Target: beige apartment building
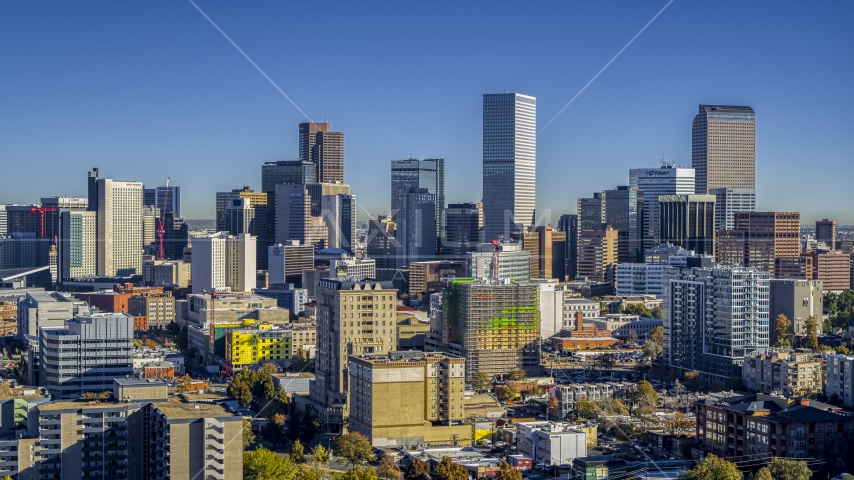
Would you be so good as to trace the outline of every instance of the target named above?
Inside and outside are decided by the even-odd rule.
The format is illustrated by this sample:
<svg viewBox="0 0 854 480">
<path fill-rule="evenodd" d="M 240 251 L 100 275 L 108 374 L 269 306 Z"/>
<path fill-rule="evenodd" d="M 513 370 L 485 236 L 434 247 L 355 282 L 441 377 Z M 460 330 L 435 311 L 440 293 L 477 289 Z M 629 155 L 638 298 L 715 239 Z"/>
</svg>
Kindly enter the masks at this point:
<svg viewBox="0 0 854 480">
<path fill-rule="evenodd" d="M 742 378 L 745 388 L 758 393 L 775 393 L 787 396 L 807 396 L 822 389 L 823 385 L 824 360 L 821 356 L 800 350 L 782 350 L 744 358 Z"/>
<path fill-rule="evenodd" d="M 587 277 L 590 281 L 614 283 L 615 269 L 618 262 L 618 231 L 611 228 L 604 230 L 586 231 L 581 232 L 578 244 L 578 277 Z"/>
<path fill-rule="evenodd" d="M 350 390 L 350 430 L 365 435 L 374 446 L 389 446 L 419 444 L 444 444 L 471 445 L 472 426 L 461 424 L 465 417 L 465 358 L 439 353 L 428 353 L 412 351 L 372 355 L 354 355 L 349 358 Z"/>
<path fill-rule="evenodd" d="M 344 423 L 348 415 L 349 399 L 349 377 L 347 359 L 348 355 L 383 354 L 396 350 L 397 345 L 396 316 L 396 301 L 397 291 L 391 283 L 368 280 L 355 282 L 323 278 L 317 287 L 317 307 L 316 330 L 317 346 L 315 364 L 316 381 L 311 385 L 310 400 L 315 406 L 327 433 L 343 433 Z"/>
</svg>

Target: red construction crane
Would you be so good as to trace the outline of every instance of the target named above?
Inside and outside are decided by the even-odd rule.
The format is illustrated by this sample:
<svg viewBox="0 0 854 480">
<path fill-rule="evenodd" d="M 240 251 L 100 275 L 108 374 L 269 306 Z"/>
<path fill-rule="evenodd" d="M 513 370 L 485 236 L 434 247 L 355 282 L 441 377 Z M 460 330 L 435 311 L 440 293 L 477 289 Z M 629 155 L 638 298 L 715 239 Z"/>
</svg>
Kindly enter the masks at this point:
<svg viewBox="0 0 854 480">
<path fill-rule="evenodd" d="M 492 268 L 493 268 L 492 275 L 493 279 L 498 280 L 499 278 L 499 268 L 500 246 L 498 240 L 492 240 L 492 244 L 494 247 L 493 259 L 493 263 Z"/>
<path fill-rule="evenodd" d="M 40 215 L 40 238 L 45 238 L 45 212 L 58 212 L 59 209 L 56 207 L 36 207 L 31 209 L 31 213 L 36 213 L 37 211 Z"/>
<path fill-rule="evenodd" d="M 167 179 L 164 195 L 164 200 L 161 209 L 161 214 L 159 224 L 157 227 L 156 232 L 158 240 L 158 256 L 160 260 L 165 259 L 165 222 L 166 210 L 168 203 L 170 178 L 168 176 Z"/>
</svg>

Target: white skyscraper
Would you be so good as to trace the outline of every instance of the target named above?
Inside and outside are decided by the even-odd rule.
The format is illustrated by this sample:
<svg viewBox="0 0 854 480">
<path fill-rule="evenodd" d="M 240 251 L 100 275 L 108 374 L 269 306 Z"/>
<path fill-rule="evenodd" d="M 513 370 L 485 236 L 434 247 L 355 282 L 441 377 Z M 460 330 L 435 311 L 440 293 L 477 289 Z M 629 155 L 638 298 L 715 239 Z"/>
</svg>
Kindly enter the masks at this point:
<svg viewBox="0 0 854 480">
<path fill-rule="evenodd" d="M 198 294 L 204 291 L 210 292 L 215 289 L 228 289 L 239 292 L 246 292 L 256 288 L 256 259 L 257 237 L 241 233 L 237 236 L 231 236 L 224 232 L 218 232 L 209 236 L 203 237 L 196 237 L 192 239 L 192 265 L 191 272 L 193 293 Z"/>
<path fill-rule="evenodd" d="M 61 279 L 88 277 L 94 277 L 97 272 L 97 246 L 96 242 L 97 216 L 96 212 L 81 210 L 65 210 L 60 213 L 60 226 L 58 252 L 59 274 Z"/>
<path fill-rule="evenodd" d="M 511 231 L 521 231 L 523 226 L 532 225 L 534 221 L 536 193 L 536 97 L 513 93 L 500 94 L 484 94 L 483 101 L 483 190 L 484 238 L 487 242 L 501 238 L 508 239 Z"/>
<path fill-rule="evenodd" d="M 643 248 L 644 252 L 657 246 L 660 242 L 660 222 L 659 195 L 681 195 L 692 194 L 695 189 L 695 172 L 693 168 L 680 168 L 673 164 L 662 164 L 661 167 L 630 169 L 629 176 L 629 187 L 636 187 L 643 192 L 644 204 L 644 223 Z"/>
<path fill-rule="evenodd" d="M 112 180 L 105 178 L 96 178 L 97 196 L 97 247 L 98 253 L 97 274 L 101 276 L 123 276 L 142 273 L 143 239 L 143 184 L 139 182 Z"/>
</svg>

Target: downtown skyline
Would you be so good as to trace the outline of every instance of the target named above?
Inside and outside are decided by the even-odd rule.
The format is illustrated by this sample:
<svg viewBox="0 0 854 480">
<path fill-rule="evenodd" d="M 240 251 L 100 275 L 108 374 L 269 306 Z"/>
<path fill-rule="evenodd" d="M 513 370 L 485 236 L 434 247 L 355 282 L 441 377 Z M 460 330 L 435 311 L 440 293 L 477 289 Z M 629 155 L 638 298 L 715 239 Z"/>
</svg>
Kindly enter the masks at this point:
<svg viewBox="0 0 854 480">
<path fill-rule="evenodd" d="M 86 12 L 56 5 L 29 34 L 19 29 L 38 17 L 36 8 L 4 5 L 5 13 L 22 15 L 21 25 L 9 25 L 6 34 L 28 39 L 18 51 L 1 54 L 5 63 L 14 66 L 0 74 L 5 93 L 0 99 L 4 115 L 0 160 L 4 166 L 27 165 L 40 171 L 38 181 L 4 176 L 0 181 L 0 203 L 35 203 L 49 195 L 85 196 L 82 172 L 97 165 L 107 177 L 144 182 L 147 188 L 164 185 L 166 175 L 182 188 L 184 218 L 214 218 L 214 193 L 248 185 L 259 191 L 261 163 L 298 158 L 298 124 L 306 120 L 190 5 L 168 7 L 177 17 L 169 21 L 155 18 L 155 11 L 138 6 L 104 8 L 90 17 L 77 19 Z M 628 184 L 628 169 L 657 166 L 659 158 L 691 166 L 691 125 L 698 104 L 750 105 L 756 111 L 757 210 L 800 210 L 804 222 L 833 217 L 841 224 L 854 224 L 854 215 L 846 208 L 854 199 L 844 180 L 853 174 L 851 120 L 844 115 L 854 101 L 844 82 L 851 68 L 850 51 L 832 50 L 850 44 L 850 33 L 833 27 L 852 12 L 848 6 L 824 6 L 810 12 L 795 8 L 771 14 L 758 7 L 738 7 L 743 17 L 714 28 L 734 31 L 753 22 L 761 23 L 761 42 L 750 42 L 759 32 L 746 33 L 748 48 L 739 53 L 730 42 L 723 47 L 692 37 L 684 23 L 698 17 L 712 22 L 727 17 L 725 11 L 675 2 L 537 139 L 537 216 L 550 209 L 553 225 L 560 214 L 574 212 L 575 199 L 592 191 Z M 482 131 L 481 94 L 515 91 L 537 97 L 538 131 L 663 5 L 623 5 L 616 17 L 599 8 L 565 12 L 590 41 L 568 33 L 551 33 L 559 42 L 544 50 L 567 55 L 567 62 L 548 62 L 546 52 L 532 51 L 506 68 L 489 67 L 479 74 L 456 75 L 457 71 L 483 67 L 500 56 L 491 48 L 471 65 L 460 63 L 466 55 L 450 55 L 450 40 L 437 40 L 437 50 L 451 56 L 443 60 L 419 42 L 408 40 L 386 48 L 398 53 L 418 52 L 426 70 L 421 80 L 372 72 L 388 66 L 337 64 L 357 74 L 327 79 L 328 65 L 314 83 L 293 77 L 295 50 L 309 41 L 295 37 L 271 38 L 266 12 L 278 19 L 286 13 L 281 6 L 259 5 L 239 11 L 214 3 L 198 5 L 316 121 L 326 120 L 345 135 L 345 179 L 359 199 L 359 220 L 389 211 L 390 161 L 413 157 L 446 159 L 448 203 L 481 201 Z M 63 46 L 33 39 L 45 28 L 56 27 L 64 10 L 91 32 Z M 172 59 L 163 43 L 150 48 L 130 35 L 154 20 L 174 42 Z M 61 56 L 82 41 L 91 49 L 75 69 Z M 536 42 L 513 43 L 489 34 L 496 47 L 517 56 Z M 380 37 L 366 33 L 349 45 L 340 45 L 349 56 L 358 46 L 375 46 Z M 126 35 L 96 21 L 113 15 L 132 27 Z M 797 20 L 802 28 L 786 37 L 770 31 L 769 18 L 770 14 L 781 31 Z M 68 73 L 61 84 L 42 70 L 50 66 Z M 164 76 L 156 67 L 162 62 L 178 73 Z M 420 23 L 435 17 L 436 12 L 418 11 Z M 346 7 L 330 20 L 345 25 Z M 535 33 L 535 21 L 522 22 L 521 30 Z M 115 39 L 117 46 L 93 45 L 91 41 Z M 818 186 L 832 195 L 829 201 L 813 193 Z M 341 36 L 330 35 L 319 42 L 327 47 Z M 74 29 L 67 25 L 54 34 L 54 40 Z M 136 24 L 119 13 L 143 15 Z M 397 57 L 402 67 L 419 62 Z M 128 57 L 117 57 L 123 47 L 131 47 Z M 105 70 L 95 75 L 85 70 L 97 66 Z M 443 24 L 453 29 L 460 26 L 444 18 Z M 286 52 L 280 60 L 270 48 Z M 437 66 L 448 75 L 436 77 Z M 173 63 L 191 61 L 179 69 Z"/>
</svg>

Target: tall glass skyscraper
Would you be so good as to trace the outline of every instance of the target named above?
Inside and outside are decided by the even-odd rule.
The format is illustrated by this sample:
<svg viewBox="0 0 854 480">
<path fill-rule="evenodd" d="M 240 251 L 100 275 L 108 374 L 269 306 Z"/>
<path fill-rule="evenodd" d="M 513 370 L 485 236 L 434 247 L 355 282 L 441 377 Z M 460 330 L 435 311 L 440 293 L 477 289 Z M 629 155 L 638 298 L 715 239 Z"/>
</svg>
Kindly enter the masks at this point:
<svg viewBox="0 0 854 480">
<path fill-rule="evenodd" d="M 422 160 L 411 158 L 404 160 L 391 161 L 391 197 L 392 221 L 400 223 L 400 201 L 402 196 L 407 193 L 408 189 L 426 189 L 427 193 L 435 195 L 434 199 L 436 211 L 435 222 L 437 238 L 436 247 L 436 253 L 440 253 L 441 241 L 445 236 L 445 212 L 446 208 L 445 185 L 445 164 L 443 158 Z"/>
<path fill-rule="evenodd" d="M 693 168 L 681 168 L 672 163 L 662 163 L 661 167 L 629 169 L 629 187 L 636 187 L 643 192 L 644 214 L 643 251 L 655 248 L 660 242 L 660 218 L 659 195 L 687 195 L 695 192 L 695 172 Z"/>
<path fill-rule="evenodd" d="M 535 216 L 536 148 L 536 97 L 515 93 L 483 94 L 483 186 L 484 240 L 489 241 L 501 238 L 508 239 L 512 231 L 521 231 L 523 226 L 533 225 Z"/>
</svg>

